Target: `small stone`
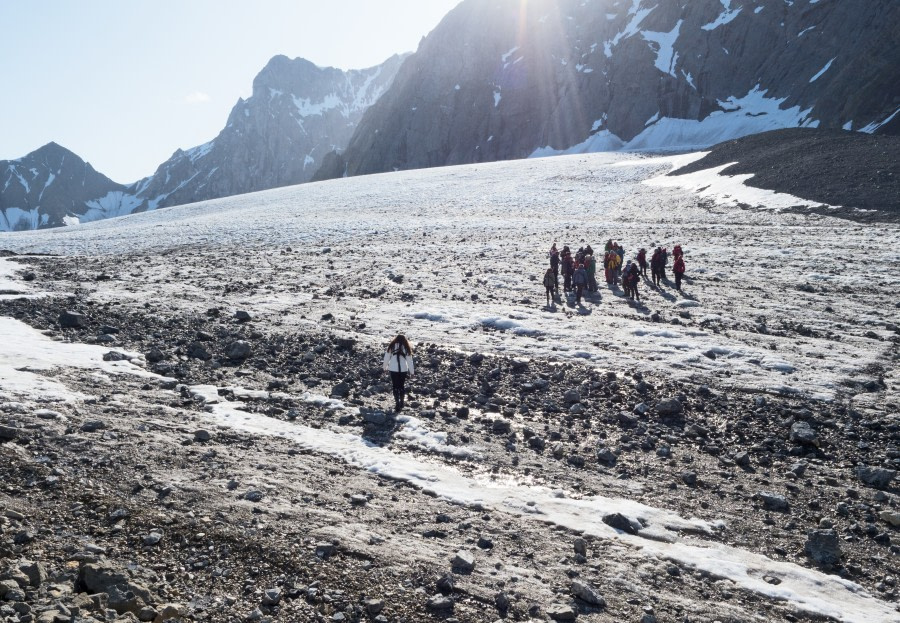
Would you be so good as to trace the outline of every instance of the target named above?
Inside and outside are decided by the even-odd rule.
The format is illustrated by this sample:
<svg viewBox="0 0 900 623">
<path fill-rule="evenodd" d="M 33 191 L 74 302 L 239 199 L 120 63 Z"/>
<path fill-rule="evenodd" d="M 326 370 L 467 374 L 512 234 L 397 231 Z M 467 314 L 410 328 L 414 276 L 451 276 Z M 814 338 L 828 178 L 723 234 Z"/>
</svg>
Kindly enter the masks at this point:
<svg viewBox="0 0 900 623">
<path fill-rule="evenodd" d="M 585 539 L 579 537 L 574 540 L 574 552 L 579 555 L 586 557 L 587 555 L 587 544 Z"/>
<path fill-rule="evenodd" d="M 591 605 L 602 608 L 606 606 L 606 601 L 596 588 L 586 583 L 579 580 L 573 580 L 571 584 L 571 591 L 574 596 Z"/>
<path fill-rule="evenodd" d="M 639 527 L 639 523 L 636 527 L 629 518 L 620 513 L 613 513 L 611 514 L 603 515 L 602 522 L 619 531 L 634 535 L 638 533 Z"/>
<path fill-rule="evenodd" d="M 697 486 L 698 477 L 696 472 L 691 471 L 687 471 L 682 474 L 681 478 L 685 485 L 692 487 Z"/>
<path fill-rule="evenodd" d="M 464 550 L 460 550 L 454 557 L 452 561 L 452 566 L 453 570 L 463 573 L 470 573 L 474 570 L 475 562 L 475 556 L 473 552 Z"/>
<path fill-rule="evenodd" d="M 880 519 L 891 525 L 895 527 L 900 527 L 900 512 L 888 510 L 882 510 L 879 515 Z"/>
<path fill-rule="evenodd" d="M 143 542 L 145 546 L 153 546 L 157 545 L 162 541 L 163 535 L 157 532 L 152 532 L 143 538 Z"/>
<path fill-rule="evenodd" d="M 194 440 L 202 443 L 210 441 L 212 438 L 212 434 L 208 431 L 204 429 L 200 429 L 194 432 Z"/>
<path fill-rule="evenodd" d="M 261 603 L 262 606 L 270 607 L 278 605 L 280 603 L 282 595 L 281 590 L 277 588 L 273 588 L 265 591 Z"/>
<path fill-rule="evenodd" d="M 756 497 L 763 503 L 764 507 L 768 510 L 779 512 L 788 512 L 790 508 L 789 503 L 785 497 L 771 492 L 759 492 Z"/>
<path fill-rule="evenodd" d="M 453 610 L 454 606 L 453 600 L 449 597 L 441 595 L 437 595 L 428 600 L 426 606 L 429 610 L 436 611 L 442 611 Z"/>
<path fill-rule="evenodd" d="M 329 542 L 321 542 L 316 545 L 315 552 L 319 558 L 326 559 L 330 557 L 334 554 L 336 549 L 334 544 Z"/>
<path fill-rule="evenodd" d="M 251 315 L 246 311 L 242 310 L 235 311 L 234 318 L 239 322 L 247 322 L 252 319 Z"/>
<path fill-rule="evenodd" d="M 556 621 L 572 621 L 576 620 L 576 612 L 571 607 L 571 606 L 559 604 L 550 605 L 546 610 L 546 614 L 552 619 Z"/>
<path fill-rule="evenodd" d="M 352 505 L 359 506 L 367 505 L 368 499 L 365 495 L 359 494 L 351 496 L 350 500 Z"/>
<path fill-rule="evenodd" d="M 59 314 L 58 321 L 61 328 L 83 328 L 86 320 L 83 314 L 67 310 Z"/>
<path fill-rule="evenodd" d="M 749 452 L 745 451 L 740 451 L 734 455 L 734 460 L 737 465 L 742 467 L 746 467 L 750 465 L 751 458 Z"/>
<path fill-rule="evenodd" d="M 384 606 L 384 601 L 380 599 L 369 599 L 364 602 L 364 606 L 367 612 L 371 615 L 377 615 L 383 610 Z"/>
</svg>

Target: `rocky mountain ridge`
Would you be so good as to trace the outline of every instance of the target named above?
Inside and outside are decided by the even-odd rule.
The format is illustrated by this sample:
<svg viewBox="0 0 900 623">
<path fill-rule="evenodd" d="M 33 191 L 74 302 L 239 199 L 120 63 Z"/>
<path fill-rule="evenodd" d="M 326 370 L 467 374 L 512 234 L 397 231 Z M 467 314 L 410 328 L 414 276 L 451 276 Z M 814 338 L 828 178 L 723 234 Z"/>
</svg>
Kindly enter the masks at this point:
<svg viewBox="0 0 900 623">
<path fill-rule="evenodd" d="M 895 68 L 900 59 L 896 24 L 900 23 L 900 5 L 885 0 L 858 4 L 801 0 L 703 0 L 686 4 L 672 0 L 637 0 L 598 4 L 576 0 L 519 2 L 510 0 L 489 3 L 467 0 L 451 11 L 402 68 L 391 90 L 366 113 L 345 153 L 331 157 L 316 179 L 407 169 L 590 151 L 671 149 L 692 150 L 750 134 L 790 127 L 815 127 L 894 134 L 900 127 L 900 97 Z"/>
</svg>

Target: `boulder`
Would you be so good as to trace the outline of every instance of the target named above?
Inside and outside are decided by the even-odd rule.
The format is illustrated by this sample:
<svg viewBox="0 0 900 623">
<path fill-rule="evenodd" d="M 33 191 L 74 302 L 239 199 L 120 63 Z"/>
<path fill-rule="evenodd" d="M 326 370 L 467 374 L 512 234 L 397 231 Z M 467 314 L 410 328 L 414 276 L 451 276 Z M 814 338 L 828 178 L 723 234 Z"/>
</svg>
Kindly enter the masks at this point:
<svg viewBox="0 0 900 623">
<path fill-rule="evenodd" d="M 229 359 L 235 361 L 240 361 L 248 358 L 253 350 L 251 346 L 247 341 L 239 340 L 229 344 L 225 352 L 225 356 Z"/>
<path fill-rule="evenodd" d="M 793 424 L 789 436 L 790 441 L 801 444 L 814 446 L 817 447 L 820 445 L 817 434 L 810 424 L 804 421 L 798 421 Z"/>
<path fill-rule="evenodd" d="M 857 469 L 857 475 L 860 481 L 868 485 L 881 489 L 885 489 L 889 487 L 897 472 L 894 470 L 882 468 L 865 466 L 859 466 Z"/>
<path fill-rule="evenodd" d="M 818 564 L 827 565 L 833 565 L 839 563 L 841 555 L 839 538 L 834 530 L 828 529 L 824 530 L 810 530 L 807 534 L 807 540 L 804 546 L 804 551 L 806 555 Z"/>
<path fill-rule="evenodd" d="M 676 398 L 667 398 L 669 399 L 664 399 L 656 403 L 655 407 L 658 414 L 662 416 L 669 416 L 680 415 L 683 411 L 683 404 Z"/>
</svg>

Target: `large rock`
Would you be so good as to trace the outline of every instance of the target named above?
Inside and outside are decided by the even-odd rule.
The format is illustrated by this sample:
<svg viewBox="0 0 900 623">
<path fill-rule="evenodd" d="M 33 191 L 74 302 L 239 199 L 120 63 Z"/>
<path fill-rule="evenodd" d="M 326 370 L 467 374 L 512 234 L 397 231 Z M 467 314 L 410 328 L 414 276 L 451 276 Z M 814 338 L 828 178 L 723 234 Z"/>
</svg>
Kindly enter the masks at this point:
<svg viewBox="0 0 900 623">
<path fill-rule="evenodd" d="M 761 501 L 765 509 L 767 510 L 779 512 L 788 512 L 790 509 L 790 504 L 784 496 L 775 493 L 762 491 L 758 493 L 756 497 Z"/>
<path fill-rule="evenodd" d="M 669 398 L 657 402 L 655 406 L 657 413 L 662 416 L 672 416 L 681 414 L 683 410 L 683 406 L 679 400 L 675 398 Z"/>
<path fill-rule="evenodd" d="M 81 565 L 75 584 L 76 590 L 87 592 L 91 594 L 100 593 L 105 593 L 109 596 L 108 605 L 120 615 L 129 612 L 137 615 L 144 606 L 152 603 L 152 595 L 146 587 L 132 580 L 123 572 L 117 569 L 93 563 Z"/>
<path fill-rule="evenodd" d="M 77 312 L 66 310 L 59 315 L 58 321 L 61 328 L 72 328 L 76 329 L 85 327 L 86 321 L 85 316 Z"/>
<path fill-rule="evenodd" d="M 857 469 L 857 475 L 860 481 L 868 485 L 881 489 L 885 489 L 889 487 L 892 481 L 896 476 L 897 472 L 894 470 L 882 468 L 866 466 L 859 466 Z"/>
<path fill-rule="evenodd" d="M 834 530 L 829 529 L 825 530 L 810 530 L 807 534 L 807 540 L 804 546 L 804 551 L 807 556 L 817 563 L 824 565 L 833 565 L 839 563 L 841 555 L 839 538 Z"/>
<path fill-rule="evenodd" d="M 798 421 L 792 425 L 789 437 L 790 441 L 801 444 L 810 445 L 818 447 L 820 445 L 817 434 L 810 424 L 804 421 Z"/>
<path fill-rule="evenodd" d="M 241 340 L 231 343 L 227 348 L 225 354 L 228 359 L 237 361 L 241 361 L 247 359 L 251 355 L 252 349 L 251 345 L 248 342 Z"/>
</svg>

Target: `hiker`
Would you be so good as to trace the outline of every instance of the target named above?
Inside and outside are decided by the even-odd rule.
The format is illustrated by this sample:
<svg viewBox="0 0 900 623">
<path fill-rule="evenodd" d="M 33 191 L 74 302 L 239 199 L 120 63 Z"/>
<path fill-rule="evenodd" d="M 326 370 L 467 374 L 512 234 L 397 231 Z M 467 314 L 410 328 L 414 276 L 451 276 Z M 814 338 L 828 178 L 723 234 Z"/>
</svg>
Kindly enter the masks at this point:
<svg viewBox="0 0 900 623">
<path fill-rule="evenodd" d="M 583 264 L 578 264 L 573 276 L 573 284 L 575 288 L 576 302 L 580 305 L 584 289 L 588 283 L 587 273 Z"/>
<path fill-rule="evenodd" d="M 548 268 L 544 276 L 543 282 L 546 292 L 547 306 L 550 306 L 551 299 L 558 286 L 555 286 L 556 282 L 554 272 L 552 268 Z"/>
<path fill-rule="evenodd" d="M 585 268 L 587 275 L 588 282 L 587 287 L 589 292 L 595 292 L 598 290 L 596 278 L 596 261 L 592 254 L 588 254 L 586 258 Z"/>
<path fill-rule="evenodd" d="M 640 248 L 637 255 L 637 263 L 639 267 L 639 272 L 640 276 L 646 278 L 647 274 L 647 260 L 646 253 L 647 253 L 645 248 Z"/>
<path fill-rule="evenodd" d="M 675 278 L 675 288 L 680 291 L 682 278 L 686 269 L 684 260 L 683 255 L 679 254 L 674 262 L 673 267 L 673 271 Z"/>
<path fill-rule="evenodd" d="M 551 247 L 549 254 L 550 262 L 550 267 L 553 273 L 554 281 L 554 290 L 557 295 L 559 290 L 558 278 L 560 262 L 560 256 L 555 241 Z"/>
<path fill-rule="evenodd" d="M 623 274 L 623 284 L 626 295 L 632 300 L 636 300 L 641 301 L 637 290 L 640 274 L 638 265 L 629 260 Z"/>
<path fill-rule="evenodd" d="M 662 250 L 661 247 L 657 247 L 653 254 L 650 262 L 652 279 L 654 286 L 659 287 L 661 283 L 662 276 L 663 260 Z"/>
<path fill-rule="evenodd" d="M 678 244 L 673 247 L 673 253 L 672 251 L 673 256 L 676 260 L 683 255 L 683 253 L 682 248 L 680 244 Z"/>
<path fill-rule="evenodd" d="M 564 246 L 562 253 L 562 268 L 564 279 L 564 291 L 569 293 L 572 289 L 572 276 L 575 268 L 574 261 L 568 246 Z"/>
<path fill-rule="evenodd" d="M 661 257 L 660 274 L 660 278 L 667 281 L 667 278 L 665 272 L 666 267 L 668 264 L 669 253 L 666 247 L 662 247 L 661 250 Z"/>
<path fill-rule="evenodd" d="M 383 369 L 390 373 L 395 403 L 395 411 L 403 410 L 405 395 L 405 384 L 406 378 L 414 373 L 413 352 L 410 343 L 403 334 L 398 334 L 389 344 L 384 356 Z"/>
<path fill-rule="evenodd" d="M 608 254 L 609 274 L 608 282 L 614 285 L 618 285 L 619 272 L 621 267 L 619 255 L 614 246 Z"/>
</svg>

